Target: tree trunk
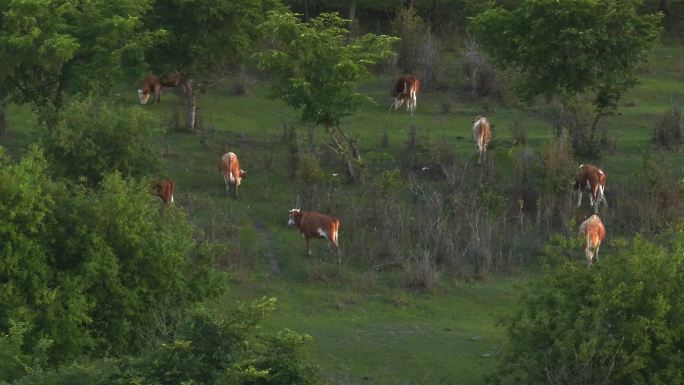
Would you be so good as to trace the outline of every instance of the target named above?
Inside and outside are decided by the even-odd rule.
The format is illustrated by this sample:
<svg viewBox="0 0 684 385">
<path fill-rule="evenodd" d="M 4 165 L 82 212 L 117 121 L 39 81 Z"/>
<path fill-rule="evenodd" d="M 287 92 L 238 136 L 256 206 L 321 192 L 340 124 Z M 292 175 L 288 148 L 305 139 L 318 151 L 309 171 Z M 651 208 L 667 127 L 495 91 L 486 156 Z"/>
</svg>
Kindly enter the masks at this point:
<svg viewBox="0 0 684 385">
<path fill-rule="evenodd" d="M 186 130 L 191 133 L 195 133 L 196 128 L 197 99 L 195 90 L 193 88 L 192 79 L 184 81 L 183 88 L 185 98 L 186 110 Z"/>
<path fill-rule="evenodd" d="M 304 8 L 304 20 L 305 22 L 309 20 L 309 16 L 308 1 L 310 0 L 303 0 Z"/>
<path fill-rule="evenodd" d="M 660 3 L 659 10 L 665 14 L 665 15 L 669 15 L 670 14 L 671 0 L 660 0 Z"/>
<path fill-rule="evenodd" d="M 326 131 L 329 135 L 335 147 L 334 149 L 341 157 L 346 166 L 348 177 L 351 182 L 355 182 L 361 178 L 361 171 L 360 167 L 361 159 L 360 150 L 356 142 L 346 134 L 337 126 L 331 123 L 326 125 Z"/>
<path fill-rule="evenodd" d="M 353 22 L 356 16 L 356 9 L 357 1 L 355 0 L 350 0 L 349 11 L 349 17 L 350 22 Z"/>
<path fill-rule="evenodd" d="M 0 137 L 4 135 L 7 129 L 7 125 L 5 112 L 6 100 L 2 98 L 0 98 Z"/>
</svg>

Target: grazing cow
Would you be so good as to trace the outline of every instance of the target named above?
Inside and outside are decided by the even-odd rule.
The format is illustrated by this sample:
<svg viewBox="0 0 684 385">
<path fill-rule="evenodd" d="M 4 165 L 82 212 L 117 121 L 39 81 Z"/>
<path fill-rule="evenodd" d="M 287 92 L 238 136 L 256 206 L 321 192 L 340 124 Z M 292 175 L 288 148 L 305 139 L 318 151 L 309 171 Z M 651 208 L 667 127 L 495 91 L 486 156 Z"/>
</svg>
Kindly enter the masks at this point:
<svg viewBox="0 0 684 385">
<path fill-rule="evenodd" d="M 481 163 L 484 158 L 486 161 L 486 152 L 487 146 L 491 137 L 491 127 L 487 118 L 486 117 L 478 116 L 473 121 L 473 137 L 479 152 L 479 158 L 478 163 Z"/>
<path fill-rule="evenodd" d="M 394 109 L 399 109 L 404 104 L 406 104 L 407 109 L 412 115 L 415 111 L 417 103 L 417 94 L 420 89 L 420 81 L 413 75 L 401 75 L 395 85 L 392 95 L 395 99 L 393 105 Z"/>
<path fill-rule="evenodd" d="M 580 165 L 578 173 L 573 184 L 573 193 L 577 198 L 577 208 L 581 206 L 582 191 L 586 189 L 589 193 L 590 201 L 594 214 L 597 214 L 601 201 L 608 205 L 604 195 L 604 190 L 606 182 L 606 175 L 603 170 L 595 166 L 588 164 Z"/>
<path fill-rule="evenodd" d="M 605 239 L 606 233 L 605 227 L 598 215 L 594 214 L 582 223 L 579 228 L 579 236 L 586 235 L 586 243 L 585 254 L 589 268 L 598 258 L 598 253 L 601 242 Z"/>
<path fill-rule="evenodd" d="M 223 176 L 226 188 L 226 193 L 230 194 L 230 187 L 234 185 L 235 195 L 236 199 L 238 196 L 238 188 L 243 178 L 247 177 L 247 171 L 241 169 L 236 154 L 229 152 L 222 155 L 219 164 L 219 170 Z"/>
<path fill-rule="evenodd" d="M 312 238 L 328 239 L 330 246 L 334 249 L 337 254 L 337 262 L 340 263 L 340 251 L 338 245 L 338 234 L 340 226 L 340 220 L 336 218 L 318 212 L 310 211 L 306 211 L 298 209 L 293 209 L 288 212 L 290 213 L 288 225 L 296 225 L 299 229 L 306 241 L 308 254 L 311 255 L 310 240 Z"/>
<path fill-rule="evenodd" d="M 170 203 L 174 203 L 173 195 L 175 188 L 175 182 L 171 179 L 165 179 L 163 180 L 156 180 L 152 182 L 152 193 L 156 196 L 160 198 L 163 203 L 165 208 L 168 208 Z"/>
<path fill-rule="evenodd" d="M 162 87 L 176 87 L 181 84 L 182 78 L 179 72 L 175 72 L 174 74 L 166 78 L 162 78 L 150 74 L 144 79 L 141 86 L 138 90 L 138 93 L 140 104 L 146 104 L 148 101 L 151 94 L 154 94 L 154 100 L 159 104 Z"/>
</svg>

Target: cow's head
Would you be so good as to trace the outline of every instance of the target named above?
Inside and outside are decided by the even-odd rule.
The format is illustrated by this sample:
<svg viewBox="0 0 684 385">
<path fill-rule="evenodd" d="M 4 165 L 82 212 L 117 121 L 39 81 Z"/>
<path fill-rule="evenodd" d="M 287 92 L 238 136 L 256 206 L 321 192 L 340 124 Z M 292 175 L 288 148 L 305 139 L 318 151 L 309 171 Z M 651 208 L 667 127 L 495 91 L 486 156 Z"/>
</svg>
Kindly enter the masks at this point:
<svg viewBox="0 0 684 385">
<path fill-rule="evenodd" d="M 140 102 L 140 104 L 144 105 L 145 104 L 148 102 L 149 98 L 149 90 L 138 89 L 138 94 Z"/>
<path fill-rule="evenodd" d="M 247 171 L 245 170 L 240 169 L 240 178 L 242 179 L 246 178 L 247 174 Z"/>
<path fill-rule="evenodd" d="M 474 123 L 483 117 L 480 115 L 479 115 L 473 119 L 471 123 Z"/>
<path fill-rule="evenodd" d="M 293 225 L 297 223 L 297 220 L 298 218 L 301 214 L 300 209 L 293 209 L 289 211 L 289 218 L 288 225 Z"/>
</svg>

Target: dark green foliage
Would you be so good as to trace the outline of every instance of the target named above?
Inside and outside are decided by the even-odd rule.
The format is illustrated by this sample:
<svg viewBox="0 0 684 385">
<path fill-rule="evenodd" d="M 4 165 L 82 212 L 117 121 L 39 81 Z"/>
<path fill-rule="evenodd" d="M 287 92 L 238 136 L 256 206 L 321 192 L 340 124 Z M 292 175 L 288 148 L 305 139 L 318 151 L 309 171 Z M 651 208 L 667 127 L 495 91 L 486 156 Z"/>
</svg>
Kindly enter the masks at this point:
<svg viewBox="0 0 684 385">
<path fill-rule="evenodd" d="M 47 165 L 40 151 L 34 150 L 16 165 L 5 159 L 0 160 L 0 235 L 3 242 L 0 251 L 0 336 L 15 330 L 10 336 L 22 334 L 22 352 L 29 355 L 47 351 L 51 363 L 67 362 L 83 354 L 117 354 L 140 351 L 144 347 L 167 338 L 188 303 L 215 292 L 209 269 L 205 266 L 211 263 L 208 252 L 196 247 L 192 239 L 194 229 L 181 212 L 173 209 L 160 211 L 158 202 L 148 191 L 148 181 L 126 181 L 118 174 L 106 175 L 96 192 L 80 185 L 55 182 L 46 177 Z M 190 262 L 189 255 L 199 256 Z M 190 276 L 198 282 L 187 282 Z"/>
<path fill-rule="evenodd" d="M 255 47 L 253 43 L 257 39 L 258 33 L 257 27 L 264 19 L 268 10 L 278 7 L 278 0 L 203 0 L 197 1 L 175 0 L 162 0 L 154 2 L 152 10 L 145 15 L 145 25 L 151 28 L 158 28 L 166 31 L 167 35 L 146 53 L 146 59 L 152 66 L 153 70 L 163 76 L 178 70 L 188 79 L 199 79 L 209 76 L 221 75 L 226 71 L 234 70 Z"/>
<path fill-rule="evenodd" d="M 52 129 L 46 127 L 38 132 L 48 158 L 57 175 L 74 179 L 85 178 L 90 186 L 98 185 L 105 173 L 117 171 L 125 177 L 154 174 L 159 169 L 162 148 L 154 146 L 152 140 L 154 136 L 161 133 L 160 123 L 152 115 L 137 107 L 117 107 L 90 99 L 83 101 L 71 101 L 57 116 Z"/>
<path fill-rule="evenodd" d="M 528 99 L 537 95 L 560 95 L 564 97 L 573 97 L 578 93 L 590 92 L 594 97 L 594 104 L 598 111 L 615 107 L 618 99 L 636 83 L 636 70 L 638 65 L 646 61 L 648 54 L 660 36 L 659 15 L 638 15 L 636 8 L 643 0 L 619 0 L 597 1 L 589 0 L 567 1 L 547 0 L 527 0 L 511 11 L 500 8 L 487 10 L 471 20 L 470 27 L 480 43 L 499 65 L 519 69 L 518 91 Z"/>
<path fill-rule="evenodd" d="M 502 353 L 500 369 L 494 381 L 499 384 L 673 384 L 684 382 L 684 248 L 684 223 L 680 222 L 666 236 L 673 241 L 666 246 L 658 246 L 637 237 L 630 246 L 618 247 L 619 241 L 610 249 L 602 248 L 602 256 L 590 270 L 581 261 L 565 262 L 534 285 L 521 301 L 519 309 L 510 321 L 509 342 Z"/>
<path fill-rule="evenodd" d="M 315 368 L 307 363 L 301 347 L 310 337 L 285 330 L 275 333 L 265 333 L 258 330 L 264 315 L 273 310 L 275 299 L 266 299 L 260 302 L 233 307 L 230 315 L 225 318 L 221 318 L 205 309 L 199 308 L 191 311 L 179 327 L 177 337 L 172 342 L 158 346 L 139 357 L 127 357 L 115 360 L 95 361 L 91 364 L 44 372 L 35 372 L 24 377 L 14 384 L 62 384 L 117 385 L 140 384 L 169 385 L 194 384 L 269 385 L 311 385 L 318 383 Z"/>
<path fill-rule="evenodd" d="M 58 109 L 62 106 L 64 94 L 98 92 L 111 86 L 114 81 L 122 78 L 128 70 L 135 67 L 142 61 L 144 49 L 162 34 L 143 31 L 140 18 L 150 7 L 149 0 L 92 0 L 86 1 L 64 0 L 20 1 L 0 0 L 0 94 L 9 95 L 17 101 Z"/>
</svg>

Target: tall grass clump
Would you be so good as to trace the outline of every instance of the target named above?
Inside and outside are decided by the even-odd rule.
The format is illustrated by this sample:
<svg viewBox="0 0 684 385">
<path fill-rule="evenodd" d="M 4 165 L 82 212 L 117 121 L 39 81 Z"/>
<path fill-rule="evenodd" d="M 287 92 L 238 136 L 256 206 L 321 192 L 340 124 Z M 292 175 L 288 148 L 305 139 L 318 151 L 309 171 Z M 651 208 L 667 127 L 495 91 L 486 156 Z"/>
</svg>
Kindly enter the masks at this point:
<svg viewBox="0 0 684 385">
<path fill-rule="evenodd" d="M 684 142 L 684 127 L 681 116 L 681 108 L 673 107 L 665 112 L 660 120 L 654 128 L 653 137 L 653 141 L 659 146 L 669 149 L 675 149 L 680 147 Z"/>
</svg>

